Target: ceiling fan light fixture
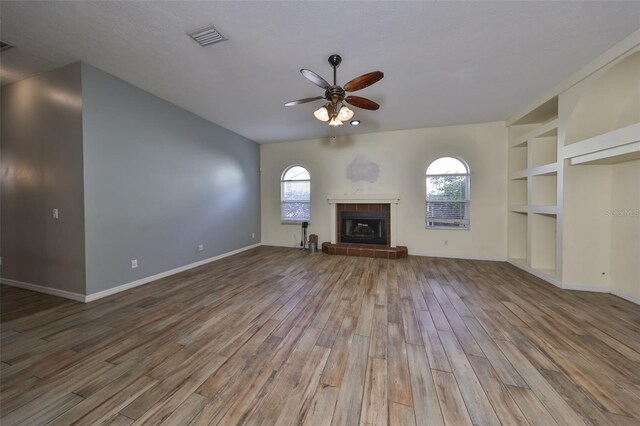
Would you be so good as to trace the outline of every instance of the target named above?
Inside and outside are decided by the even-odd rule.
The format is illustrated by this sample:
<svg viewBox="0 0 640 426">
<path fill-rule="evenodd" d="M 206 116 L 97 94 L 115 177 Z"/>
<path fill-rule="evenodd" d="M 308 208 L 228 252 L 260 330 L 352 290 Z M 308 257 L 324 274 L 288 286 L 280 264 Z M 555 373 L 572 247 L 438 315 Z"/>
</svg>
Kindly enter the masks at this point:
<svg viewBox="0 0 640 426">
<path fill-rule="evenodd" d="M 337 118 L 341 121 L 347 121 L 351 119 L 354 115 L 353 111 L 346 107 L 347 106 L 342 106 L 339 111 Z"/>
<path fill-rule="evenodd" d="M 327 109 L 324 105 L 314 112 L 314 116 L 319 120 L 324 122 L 329 121 L 330 117 Z"/>
<path fill-rule="evenodd" d="M 336 118 L 333 118 L 329 123 L 330 126 L 339 126 L 343 125 L 343 123 L 340 119 Z"/>
</svg>

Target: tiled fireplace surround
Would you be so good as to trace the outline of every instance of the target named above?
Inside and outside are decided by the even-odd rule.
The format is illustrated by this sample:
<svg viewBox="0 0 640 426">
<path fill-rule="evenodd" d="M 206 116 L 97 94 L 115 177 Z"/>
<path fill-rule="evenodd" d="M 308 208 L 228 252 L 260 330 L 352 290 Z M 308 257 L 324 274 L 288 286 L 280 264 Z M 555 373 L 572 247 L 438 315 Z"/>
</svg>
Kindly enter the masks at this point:
<svg viewBox="0 0 640 426">
<path fill-rule="evenodd" d="M 357 198 L 349 198 L 349 196 L 339 196 L 329 197 L 328 201 L 332 206 L 331 210 L 332 242 L 323 242 L 322 251 L 327 254 L 392 259 L 407 257 L 407 248 L 395 245 L 396 236 L 395 221 L 396 208 L 399 198 L 393 195 L 361 196 Z M 386 213 L 387 234 L 387 241 L 386 245 L 372 244 L 345 243 L 340 241 L 340 234 L 341 214 L 346 211 L 363 212 L 369 211 Z"/>
</svg>

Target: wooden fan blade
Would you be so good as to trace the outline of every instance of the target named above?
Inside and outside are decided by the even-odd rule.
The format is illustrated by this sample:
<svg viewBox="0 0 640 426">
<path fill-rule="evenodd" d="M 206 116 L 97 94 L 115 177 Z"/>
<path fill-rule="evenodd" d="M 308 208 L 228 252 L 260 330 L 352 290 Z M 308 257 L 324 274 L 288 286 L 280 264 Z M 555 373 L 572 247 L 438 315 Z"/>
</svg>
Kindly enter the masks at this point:
<svg viewBox="0 0 640 426">
<path fill-rule="evenodd" d="M 315 97 L 305 98 L 292 101 L 286 103 L 285 106 L 291 106 L 298 105 L 310 102 L 317 100 L 324 99 L 324 97 L 322 96 L 317 96 Z"/>
<path fill-rule="evenodd" d="M 344 90 L 350 92 L 360 90 L 374 84 L 383 78 L 384 76 L 383 72 L 379 71 L 374 71 L 360 76 L 353 79 L 344 85 Z"/>
<path fill-rule="evenodd" d="M 361 97 L 357 96 L 347 96 L 345 99 L 346 102 L 356 107 L 369 110 L 378 110 L 380 106 L 375 102 L 366 98 Z"/>
<path fill-rule="evenodd" d="M 314 72 L 310 70 L 306 69 L 301 69 L 300 71 L 304 77 L 305 77 L 313 83 L 320 87 L 324 89 L 330 88 L 330 84 L 324 79 Z"/>
</svg>

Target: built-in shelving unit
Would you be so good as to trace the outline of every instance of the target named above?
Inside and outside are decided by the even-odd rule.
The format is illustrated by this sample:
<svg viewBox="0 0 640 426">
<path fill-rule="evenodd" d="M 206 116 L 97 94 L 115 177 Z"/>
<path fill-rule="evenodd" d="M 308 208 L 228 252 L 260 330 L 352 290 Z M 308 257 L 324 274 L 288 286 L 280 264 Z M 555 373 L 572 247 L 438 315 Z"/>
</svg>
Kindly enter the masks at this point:
<svg viewBox="0 0 640 426">
<path fill-rule="evenodd" d="M 634 162 L 640 160 L 640 100 L 637 95 L 640 85 L 640 30 L 638 30 L 521 110 L 514 113 L 506 122 L 508 129 L 508 172 L 507 176 L 508 210 L 508 259 L 511 264 L 563 289 L 609 292 L 638 303 L 640 299 L 635 284 L 640 279 L 637 260 L 638 246 L 635 236 L 638 224 L 637 215 L 627 215 L 637 210 L 638 169 Z M 625 217 L 613 218 L 613 212 L 624 213 Z"/>
<path fill-rule="evenodd" d="M 555 97 L 511 124 L 509 128 L 509 180 L 508 187 L 509 209 L 508 256 L 511 263 L 553 282 L 560 282 L 560 268 L 557 256 L 561 246 L 558 231 L 558 216 L 561 211 L 559 200 L 559 174 L 563 166 L 563 147 L 558 142 L 558 101 Z"/>
</svg>

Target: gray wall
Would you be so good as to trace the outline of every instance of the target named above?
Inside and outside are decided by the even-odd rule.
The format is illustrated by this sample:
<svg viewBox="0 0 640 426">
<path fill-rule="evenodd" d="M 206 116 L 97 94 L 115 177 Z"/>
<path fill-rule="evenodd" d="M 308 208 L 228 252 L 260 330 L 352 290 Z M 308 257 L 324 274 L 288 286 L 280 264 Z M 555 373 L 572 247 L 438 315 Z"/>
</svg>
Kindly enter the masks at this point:
<svg viewBox="0 0 640 426">
<path fill-rule="evenodd" d="M 86 64 L 82 64 L 86 249 L 87 295 L 260 242 L 259 145 Z M 131 269 L 131 259 L 138 259 L 139 268 Z M 200 254 L 196 250 L 198 243 L 206 247 Z M 225 99 L 211 99 L 212 104 Z"/>
<path fill-rule="evenodd" d="M 2 278 L 83 294 L 85 293 L 85 278 L 82 123 L 81 73 L 80 64 L 76 63 L 51 72 L 45 73 L 1 88 L 1 143 L 0 250 L 2 258 Z M 54 208 L 59 209 L 59 219 L 54 221 L 52 214 Z"/>
</svg>

